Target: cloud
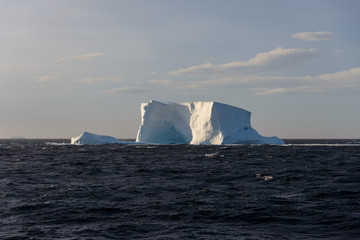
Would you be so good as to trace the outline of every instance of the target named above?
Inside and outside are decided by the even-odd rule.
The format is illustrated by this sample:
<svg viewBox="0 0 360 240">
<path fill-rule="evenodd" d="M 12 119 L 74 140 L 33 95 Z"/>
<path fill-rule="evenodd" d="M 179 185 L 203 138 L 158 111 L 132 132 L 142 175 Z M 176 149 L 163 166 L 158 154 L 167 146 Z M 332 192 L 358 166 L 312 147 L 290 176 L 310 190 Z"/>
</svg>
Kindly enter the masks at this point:
<svg viewBox="0 0 360 240">
<path fill-rule="evenodd" d="M 341 84 L 348 83 L 350 82 L 359 84 L 360 82 L 360 67 L 358 68 L 353 68 L 349 70 L 336 72 L 337 73 L 327 74 L 323 74 L 318 76 L 317 79 L 324 81 L 330 81 L 335 82 Z"/>
<path fill-rule="evenodd" d="M 43 82 L 41 83 L 48 82 L 54 82 L 58 81 L 58 76 L 47 75 L 45 76 L 34 77 L 33 79 L 39 82 Z"/>
<path fill-rule="evenodd" d="M 341 49 L 337 49 L 332 52 L 336 54 L 343 53 L 346 51 Z"/>
<path fill-rule="evenodd" d="M 100 94 L 130 94 L 143 93 L 148 91 L 149 90 L 145 88 L 135 87 L 121 87 L 119 88 L 115 88 L 107 90 L 100 92 Z"/>
<path fill-rule="evenodd" d="M 162 79 L 160 80 L 149 80 L 148 82 L 153 84 L 164 85 L 170 86 L 173 85 L 174 81 L 167 79 Z"/>
<path fill-rule="evenodd" d="M 302 32 L 296 33 L 291 36 L 293 38 L 297 38 L 306 41 L 335 41 L 335 39 L 333 38 L 335 35 L 335 33 L 333 33 L 326 31 L 320 31 L 316 32 Z"/>
<path fill-rule="evenodd" d="M 286 49 L 286 48 L 279 47 L 268 52 L 258 54 L 253 58 L 247 61 L 243 62 L 233 62 L 225 64 L 220 65 L 220 67 L 229 68 L 245 67 L 258 66 L 270 66 L 283 65 L 289 63 L 294 64 L 292 63 L 297 63 L 302 62 L 308 59 L 319 56 L 319 52 L 315 49 L 300 49 L 290 48 Z"/>
<path fill-rule="evenodd" d="M 76 60 L 87 61 L 97 57 L 103 56 L 106 54 L 102 52 L 97 52 L 95 53 L 91 53 L 80 55 L 74 55 L 66 57 L 61 57 L 63 58 L 58 59 L 58 61 L 64 61 L 74 59 Z"/>
<path fill-rule="evenodd" d="M 97 83 L 114 82 L 120 82 L 124 81 L 124 79 L 120 77 L 109 77 L 107 78 L 86 78 L 75 80 L 75 82 L 84 83 Z"/>
<path fill-rule="evenodd" d="M 287 93 L 309 93 L 351 89 L 360 89 L 360 67 L 358 68 L 354 68 L 347 70 L 313 76 L 268 76 L 250 75 L 234 76 L 222 78 L 216 78 L 203 81 L 192 81 L 190 82 L 186 81 L 164 80 L 151 80 L 150 83 L 176 90 L 188 90 L 221 89 L 234 89 L 238 88 L 254 90 L 256 95 L 265 95 Z"/>
<path fill-rule="evenodd" d="M 326 90 L 322 89 L 314 88 L 305 86 L 301 86 L 299 87 L 283 88 L 279 88 L 267 89 L 256 92 L 255 95 L 270 95 L 284 93 L 313 93 L 326 92 Z"/>
<path fill-rule="evenodd" d="M 279 47 L 275 49 L 268 52 L 259 53 L 253 58 L 246 61 L 242 61 L 232 62 L 227 63 L 218 65 L 213 65 L 212 63 L 208 63 L 201 65 L 193 66 L 169 72 L 168 74 L 175 76 L 187 75 L 190 76 L 209 76 L 215 73 L 223 73 L 230 72 L 236 70 L 246 69 L 261 70 L 268 70 L 274 68 L 280 68 L 287 67 L 301 63 L 320 55 L 319 51 L 316 49 L 307 49 L 285 48 Z"/>
</svg>

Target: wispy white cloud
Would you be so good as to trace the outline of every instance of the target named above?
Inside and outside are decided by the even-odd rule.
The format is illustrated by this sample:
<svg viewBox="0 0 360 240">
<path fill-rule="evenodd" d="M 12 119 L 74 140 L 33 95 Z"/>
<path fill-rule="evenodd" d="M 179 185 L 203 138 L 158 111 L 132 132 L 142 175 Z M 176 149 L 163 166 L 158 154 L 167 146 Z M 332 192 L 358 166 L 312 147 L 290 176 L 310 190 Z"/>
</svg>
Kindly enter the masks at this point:
<svg viewBox="0 0 360 240">
<path fill-rule="evenodd" d="M 121 82 L 125 80 L 121 77 L 106 77 L 104 78 L 86 78 L 75 80 L 75 82 L 84 83 L 98 83 L 115 82 Z"/>
<path fill-rule="evenodd" d="M 279 47 L 275 49 L 268 52 L 259 53 L 253 58 L 247 61 L 243 62 L 233 62 L 220 65 L 220 67 L 229 68 L 245 67 L 260 66 L 276 66 L 280 65 L 281 66 L 289 64 L 295 64 L 310 59 L 314 57 L 319 56 L 319 53 L 317 49 L 307 49 L 285 48 Z"/>
<path fill-rule="evenodd" d="M 239 88 L 245 88 L 254 90 L 256 95 L 265 95 L 285 93 L 316 92 L 323 92 L 337 90 L 356 89 L 360 89 L 360 67 L 358 68 L 354 68 L 347 70 L 313 76 L 264 76 L 254 75 L 234 76 L 223 78 L 216 78 L 203 81 L 193 81 L 189 82 L 187 81 L 165 80 L 152 80 L 148 83 L 156 84 L 160 86 L 177 90 L 188 90 L 215 89 L 226 88 L 230 89 Z"/>
<path fill-rule="evenodd" d="M 255 57 L 250 59 L 246 61 L 241 61 L 231 62 L 223 64 L 217 65 L 213 65 L 212 63 L 208 63 L 201 65 L 193 66 L 186 68 L 176 70 L 169 72 L 170 75 L 177 76 L 183 75 L 194 76 L 208 76 L 215 73 L 224 73 L 232 71 L 237 70 L 252 68 L 256 68 L 256 70 L 267 69 L 268 70 L 272 68 L 278 69 L 276 68 L 288 67 L 292 65 L 295 65 L 318 56 L 321 55 L 317 49 L 307 49 L 285 48 L 279 47 L 275 49 L 268 52 L 258 53 Z"/>
<path fill-rule="evenodd" d="M 173 85 L 174 81 L 167 79 L 161 79 L 159 80 L 149 80 L 148 82 L 153 84 L 164 85 L 170 86 Z"/>
<path fill-rule="evenodd" d="M 324 81 L 330 81 L 335 82 L 339 84 L 349 83 L 350 82 L 360 84 L 360 67 L 358 68 L 353 68 L 349 70 L 336 72 L 337 73 L 323 74 L 318 76 L 317 79 Z"/>
<path fill-rule="evenodd" d="M 337 34 L 326 31 L 319 31 L 317 32 L 302 32 L 296 33 L 292 35 L 292 38 L 297 38 L 306 41 L 335 41 L 334 36 Z"/>
<path fill-rule="evenodd" d="M 45 75 L 47 76 L 42 76 L 34 77 L 33 79 L 39 82 L 43 82 L 41 83 L 48 82 L 54 82 L 58 81 L 59 77 L 58 76 L 50 75 Z"/>
<path fill-rule="evenodd" d="M 315 93 L 326 92 L 327 90 L 316 87 L 302 86 L 298 86 L 300 87 L 279 88 L 274 88 L 261 90 L 256 92 L 255 95 L 269 95 L 285 93 Z"/>
<path fill-rule="evenodd" d="M 74 59 L 76 60 L 87 61 L 97 57 L 103 56 L 106 54 L 102 52 L 97 52 L 95 53 L 91 53 L 79 55 L 74 55 L 66 57 L 61 57 L 63 58 L 58 59 L 58 61 L 64 61 Z"/>
<path fill-rule="evenodd" d="M 145 88 L 135 87 L 121 87 L 119 88 L 115 88 L 107 90 L 100 92 L 100 94 L 130 94 L 143 93 L 148 91 L 149 90 Z"/>
</svg>

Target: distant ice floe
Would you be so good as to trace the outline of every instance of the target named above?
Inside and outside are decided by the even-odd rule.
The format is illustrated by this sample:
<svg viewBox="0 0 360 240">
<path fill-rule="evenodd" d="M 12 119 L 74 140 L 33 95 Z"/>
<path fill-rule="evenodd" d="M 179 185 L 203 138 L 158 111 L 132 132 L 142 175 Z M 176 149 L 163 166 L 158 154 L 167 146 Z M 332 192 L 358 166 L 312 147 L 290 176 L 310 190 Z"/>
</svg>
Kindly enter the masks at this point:
<svg viewBox="0 0 360 240">
<path fill-rule="evenodd" d="M 62 146 L 71 145 L 71 143 L 61 142 L 45 142 L 45 144 L 55 146 Z"/>
<path fill-rule="evenodd" d="M 129 142 L 121 141 L 115 138 L 110 136 L 102 135 L 86 132 L 85 132 L 80 135 L 80 136 L 71 138 L 71 144 L 78 145 L 85 145 L 83 144 L 92 145 L 111 144 L 115 144 L 113 143 L 120 144 L 134 144 L 133 142 Z"/>
<path fill-rule="evenodd" d="M 341 144 L 333 143 L 327 144 L 329 143 L 323 144 L 320 143 L 312 144 L 300 143 L 302 144 L 285 144 L 281 146 L 302 146 L 319 147 L 327 146 L 336 147 L 353 146 L 360 146 L 360 143 L 347 143 Z"/>
</svg>

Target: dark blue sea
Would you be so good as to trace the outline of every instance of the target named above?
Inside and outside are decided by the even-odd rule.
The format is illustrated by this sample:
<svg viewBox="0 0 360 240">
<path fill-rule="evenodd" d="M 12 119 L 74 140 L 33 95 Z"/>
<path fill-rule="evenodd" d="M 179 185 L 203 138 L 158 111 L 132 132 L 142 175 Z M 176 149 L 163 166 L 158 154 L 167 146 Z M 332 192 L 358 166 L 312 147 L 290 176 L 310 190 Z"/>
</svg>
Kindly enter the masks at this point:
<svg viewBox="0 0 360 240">
<path fill-rule="evenodd" d="M 360 239 L 360 140 L 287 140 L 285 146 L 255 145 L 200 146 L 184 145 L 125 145 L 79 146 L 69 145 L 70 140 L 0 140 L 0 239 L 249 239 Z"/>
</svg>

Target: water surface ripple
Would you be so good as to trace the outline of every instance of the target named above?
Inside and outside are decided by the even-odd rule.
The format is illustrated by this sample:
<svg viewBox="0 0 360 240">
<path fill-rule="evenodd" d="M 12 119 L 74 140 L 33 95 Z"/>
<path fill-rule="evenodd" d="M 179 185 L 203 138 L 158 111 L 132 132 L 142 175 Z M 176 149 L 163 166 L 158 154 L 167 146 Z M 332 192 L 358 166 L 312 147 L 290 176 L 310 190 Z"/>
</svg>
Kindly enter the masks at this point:
<svg viewBox="0 0 360 240">
<path fill-rule="evenodd" d="M 284 146 L 246 146 L 132 145 L 75 146 L 64 144 L 59 140 L 0 140 L 0 239 L 231 239 L 358 239 L 360 233 L 360 146 L 352 143 L 340 145 L 321 141 L 313 145 L 303 145 L 295 140 Z"/>
</svg>

